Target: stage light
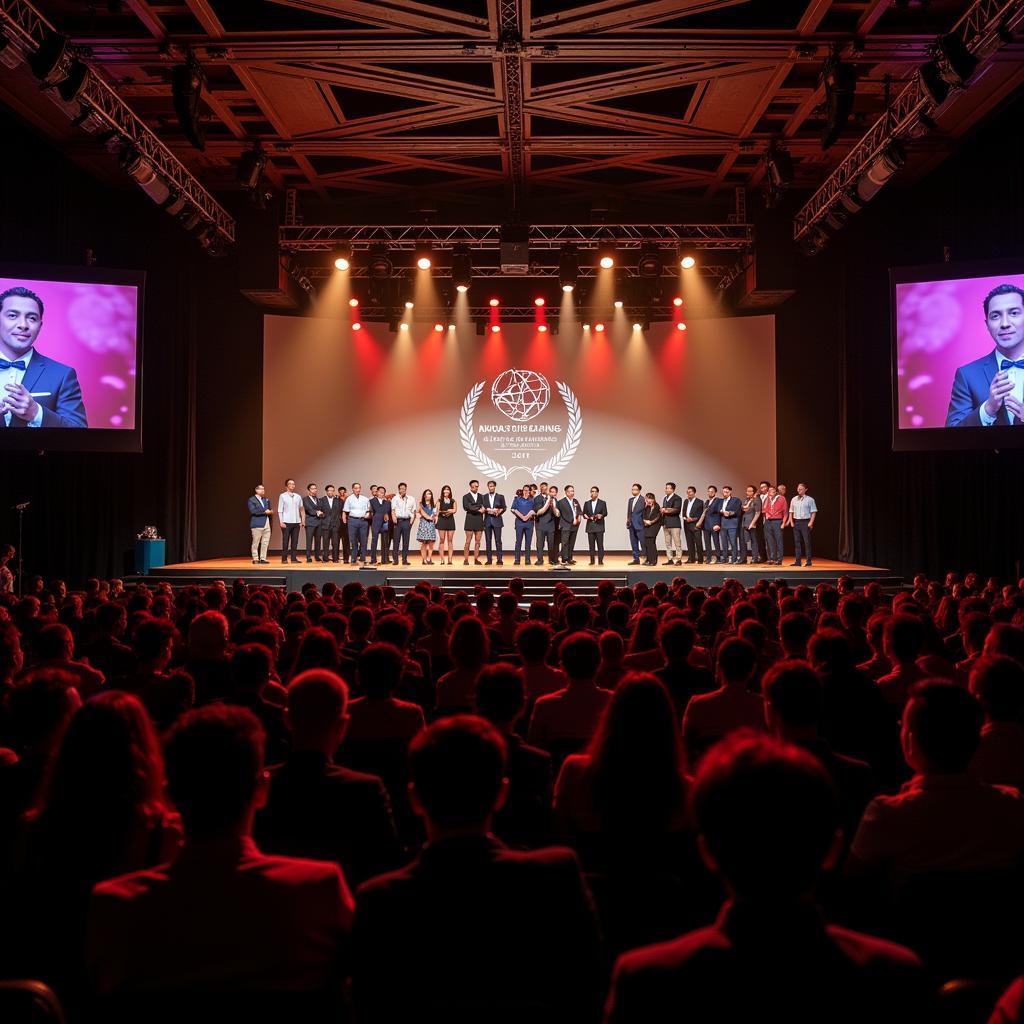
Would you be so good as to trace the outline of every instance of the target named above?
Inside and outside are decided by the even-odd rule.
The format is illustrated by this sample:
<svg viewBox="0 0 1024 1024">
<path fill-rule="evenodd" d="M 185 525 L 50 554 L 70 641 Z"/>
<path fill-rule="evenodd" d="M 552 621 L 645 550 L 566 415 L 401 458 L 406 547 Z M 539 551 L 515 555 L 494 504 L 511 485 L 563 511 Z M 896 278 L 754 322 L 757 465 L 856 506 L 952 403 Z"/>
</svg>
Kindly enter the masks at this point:
<svg viewBox="0 0 1024 1024">
<path fill-rule="evenodd" d="M 409 330 L 409 324 L 403 320 L 399 325 L 400 330 L 405 331 Z"/>
<path fill-rule="evenodd" d="M 590 329 L 590 324 L 586 322 L 585 321 L 582 325 L 582 330 L 586 331 Z"/>
<path fill-rule="evenodd" d="M 834 53 L 826 61 L 822 69 L 821 78 L 825 93 L 827 115 L 826 124 L 822 134 L 822 150 L 827 150 L 838 140 L 852 113 L 855 98 L 856 70 L 852 64 L 841 62 Z"/>
<path fill-rule="evenodd" d="M 906 159 L 906 152 L 901 144 L 894 140 L 886 146 L 857 181 L 856 190 L 857 198 L 863 203 L 869 202 L 904 164 Z"/>
<path fill-rule="evenodd" d="M 489 301 L 489 305 L 493 308 L 498 307 L 500 303 L 499 299 L 495 298 L 491 298 Z"/>
<path fill-rule="evenodd" d="M 416 266 L 421 270 L 425 271 L 431 269 L 432 263 L 432 251 L 429 243 L 423 243 L 416 246 Z"/>
<path fill-rule="evenodd" d="M 613 306 L 617 309 L 622 309 L 624 304 L 622 300 L 615 300 Z"/>
<path fill-rule="evenodd" d="M 933 105 L 939 106 L 946 100 L 952 88 L 965 88 L 978 66 L 978 58 L 970 52 L 962 39 L 954 32 L 939 38 L 930 49 L 931 60 L 919 69 L 921 85 Z"/>
<path fill-rule="evenodd" d="M 491 327 L 491 332 L 496 334 L 501 332 L 501 328 L 499 324 L 492 324 Z"/>
<path fill-rule="evenodd" d="M 679 264 L 682 269 L 687 270 L 694 268 L 697 262 L 695 254 L 689 250 L 681 250 L 679 254 Z"/>
<path fill-rule="evenodd" d="M 453 250 L 452 261 L 452 280 L 458 292 L 463 293 L 468 292 L 472 279 L 472 266 L 470 250 L 466 245 L 459 245 Z"/>
<path fill-rule="evenodd" d="M 70 62 L 67 77 L 57 85 L 57 91 L 61 99 L 67 103 L 71 103 L 78 99 L 88 83 L 89 77 L 89 69 L 82 61 L 75 59 Z"/>
<path fill-rule="evenodd" d="M 604 332 L 605 330 L 605 323 L 599 322 L 594 325 L 594 330 L 599 333 Z"/>
<path fill-rule="evenodd" d="M 186 205 L 186 200 L 184 196 L 179 193 L 172 192 L 168 200 L 163 204 L 163 208 L 166 213 L 172 216 L 179 215 Z"/>
<path fill-rule="evenodd" d="M 542 323 L 538 325 L 537 329 L 539 333 L 547 333 L 548 329 L 547 325 Z"/>
<path fill-rule="evenodd" d="M 687 326 L 685 322 L 680 321 L 676 323 L 676 329 L 680 331 L 687 331 Z"/>
<path fill-rule="evenodd" d="M 367 268 L 370 277 L 379 279 L 390 278 L 393 272 L 393 263 L 386 248 L 382 246 L 375 246 L 370 249 L 368 259 Z"/>
<path fill-rule="evenodd" d="M 444 325 L 438 321 L 434 326 L 434 332 L 442 332 L 444 329 Z"/>
<path fill-rule="evenodd" d="M 349 303 L 350 307 L 359 307 L 359 302 L 358 298 L 350 298 Z"/>
<path fill-rule="evenodd" d="M 559 255 L 559 283 L 563 292 L 570 293 L 575 289 L 579 275 L 579 258 L 578 251 L 575 245 L 567 243 L 562 246 Z"/>
<path fill-rule="evenodd" d="M 404 305 L 407 310 L 410 310 L 414 308 L 414 303 L 408 299 L 404 304 Z"/>
<path fill-rule="evenodd" d="M 781 203 L 783 192 L 792 184 L 793 174 L 793 163 L 790 153 L 786 150 L 778 147 L 773 140 L 769 145 L 765 158 L 765 164 L 768 187 L 765 200 L 767 208 L 772 209 L 777 207 Z"/>
<path fill-rule="evenodd" d="M 48 31 L 39 47 L 28 59 L 29 67 L 36 78 L 40 80 L 43 87 L 52 87 L 63 81 L 68 77 L 73 58 L 70 52 L 70 38 L 65 35 L 52 30 Z"/>
<path fill-rule="evenodd" d="M 200 111 L 203 89 L 206 83 L 205 76 L 201 67 L 193 56 L 185 63 L 174 67 L 172 74 L 172 97 L 174 107 L 180 128 L 192 145 L 201 151 L 205 149 L 205 128 L 200 119 Z"/>
<path fill-rule="evenodd" d="M 535 306 L 540 307 L 545 307 L 545 299 L 542 297 L 537 297 L 534 301 Z"/>
<path fill-rule="evenodd" d="M 447 327 L 448 331 L 453 331 L 456 329 L 456 325 L 453 323 L 449 323 Z"/>
<path fill-rule="evenodd" d="M 351 324 L 351 329 L 354 331 L 358 331 L 362 329 L 362 323 L 356 321 Z"/>
<path fill-rule="evenodd" d="M 675 307 L 681 307 L 683 304 L 683 299 L 677 296 L 673 298 L 672 302 Z"/>
<path fill-rule="evenodd" d="M 334 248 L 332 252 L 333 265 L 340 271 L 345 271 L 349 270 L 351 266 L 352 254 L 351 245 L 344 244 Z"/>
<path fill-rule="evenodd" d="M 664 264 L 663 255 L 660 250 L 651 245 L 645 245 L 640 254 L 637 265 L 638 276 L 645 278 L 656 278 L 661 276 Z"/>
<path fill-rule="evenodd" d="M 613 240 L 609 238 L 605 238 L 599 242 L 597 252 L 599 267 L 603 269 L 610 269 L 614 267 L 616 263 L 616 248 Z"/>
<path fill-rule="evenodd" d="M 638 322 L 634 322 L 632 326 L 633 330 L 636 331 L 641 331 L 642 329 L 642 325 Z"/>
<path fill-rule="evenodd" d="M 244 190 L 251 191 L 258 189 L 267 163 L 267 156 L 258 143 L 241 154 L 236 169 L 236 181 Z"/>
<path fill-rule="evenodd" d="M 157 204 L 164 204 L 170 197 L 170 190 L 168 185 L 149 162 L 136 150 L 131 147 L 122 151 L 121 158 L 121 165 L 125 172 L 134 179 L 142 190 Z M 195 222 L 190 228 L 198 224 L 198 215 Z"/>
</svg>

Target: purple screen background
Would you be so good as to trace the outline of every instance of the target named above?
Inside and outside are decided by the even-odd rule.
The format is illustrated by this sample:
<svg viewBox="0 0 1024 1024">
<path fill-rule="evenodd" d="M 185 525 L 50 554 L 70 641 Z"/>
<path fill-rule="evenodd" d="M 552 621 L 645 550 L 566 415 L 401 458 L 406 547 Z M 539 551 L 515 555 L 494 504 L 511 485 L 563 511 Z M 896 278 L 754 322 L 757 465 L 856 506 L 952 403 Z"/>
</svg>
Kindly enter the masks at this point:
<svg viewBox="0 0 1024 1024">
<path fill-rule="evenodd" d="M 43 325 L 35 345 L 39 352 L 74 368 L 79 378 L 90 428 L 133 429 L 135 425 L 138 287 L 132 285 L 62 282 L 19 278 L 0 278 L 0 291 L 20 284 L 37 293 L 44 303 Z"/>
<path fill-rule="evenodd" d="M 896 284 L 897 383 L 898 423 L 899 429 L 944 428 L 954 375 L 957 368 L 991 352 L 995 346 L 985 324 L 983 300 L 992 288 L 1003 283 L 1024 284 L 1023 274 L 904 284 Z"/>
</svg>

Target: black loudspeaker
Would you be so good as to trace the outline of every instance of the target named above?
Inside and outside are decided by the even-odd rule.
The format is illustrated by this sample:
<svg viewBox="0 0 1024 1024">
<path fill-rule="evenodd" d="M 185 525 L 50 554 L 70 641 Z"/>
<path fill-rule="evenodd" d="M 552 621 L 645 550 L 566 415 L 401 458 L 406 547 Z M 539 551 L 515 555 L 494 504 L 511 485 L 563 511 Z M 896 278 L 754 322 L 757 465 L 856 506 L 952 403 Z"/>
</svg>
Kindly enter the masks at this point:
<svg viewBox="0 0 1024 1024">
<path fill-rule="evenodd" d="M 196 61 L 192 60 L 185 64 L 177 65 L 172 71 L 172 95 L 174 107 L 179 124 L 183 132 L 193 146 L 202 152 L 205 148 L 205 129 L 200 120 L 200 108 L 205 79 L 202 69 Z"/>
</svg>

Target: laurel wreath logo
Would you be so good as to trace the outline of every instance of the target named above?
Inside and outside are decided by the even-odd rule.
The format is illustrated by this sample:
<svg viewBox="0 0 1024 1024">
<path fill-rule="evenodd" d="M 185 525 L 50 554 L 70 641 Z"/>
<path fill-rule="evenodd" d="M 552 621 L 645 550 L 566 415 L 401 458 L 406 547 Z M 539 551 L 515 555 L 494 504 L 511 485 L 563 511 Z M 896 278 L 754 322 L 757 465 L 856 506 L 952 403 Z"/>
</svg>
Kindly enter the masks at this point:
<svg viewBox="0 0 1024 1024">
<path fill-rule="evenodd" d="M 459 431 L 464 453 L 469 460 L 481 473 L 506 480 L 517 470 L 529 471 L 535 479 L 549 479 L 564 469 L 574 456 L 581 440 L 583 421 L 578 399 L 568 384 L 556 380 L 556 386 L 568 412 L 568 421 L 565 440 L 559 450 L 552 457 L 531 470 L 529 466 L 521 465 L 506 467 L 487 456 L 478 445 L 473 424 L 475 409 L 486 383 L 482 380 L 471 388 L 462 405 L 459 421 Z"/>
</svg>

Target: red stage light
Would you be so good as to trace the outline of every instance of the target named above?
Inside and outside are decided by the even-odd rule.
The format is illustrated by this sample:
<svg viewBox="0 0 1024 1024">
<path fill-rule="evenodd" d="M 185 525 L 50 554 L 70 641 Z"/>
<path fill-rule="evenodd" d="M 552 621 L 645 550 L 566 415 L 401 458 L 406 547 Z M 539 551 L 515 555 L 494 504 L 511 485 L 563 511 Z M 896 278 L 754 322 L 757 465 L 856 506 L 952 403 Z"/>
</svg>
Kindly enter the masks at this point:
<svg viewBox="0 0 1024 1024">
<path fill-rule="evenodd" d="M 358 331 L 362 329 L 362 324 L 357 321 L 352 323 L 351 328 L 354 331 Z"/>
<path fill-rule="evenodd" d="M 350 307 L 358 307 L 360 301 L 356 298 L 350 298 L 349 303 Z"/>
<path fill-rule="evenodd" d="M 535 306 L 540 307 L 545 306 L 545 299 L 542 297 L 538 297 L 534 299 Z"/>
<path fill-rule="evenodd" d="M 434 327 L 434 331 L 438 332 L 442 332 L 444 329 L 444 325 L 441 323 L 435 323 Z"/>
<path fill-rule="evenodd" d="M 501 329 L 500 325 L 496 324 L 491 326 L 491 333 L 499 333 Z"/>
<path fill-rule="evenodd" d="M 489 301 L 489 305 L 492 307 L 496 307 L 500 305 L 499 299 L 495 298 L 491 298 Z"/>
<path fill-rule="evenodd" d="M 681 321 L 676 324 L 677 330 L 682 331 L 686 331 L 687 327 L 686 323 Z"/>
<path fill-rule="evenodd" d="M 605 329 L 605 325 L 602 323 L 597 323 L 593 326 L 596 332 L 603 332 Z"/>
<path fill-rule="evenodd" d="M 673 300 L 673 304 L 676 308 L 682 306 L 683 302 L 681 297 L 674 297 Z"/>
<path fill-rule="evenodd" d="M 549 330 L 546 324 L 539 324 L 537 330 L 541 333 L 545 333 Z"/>
</svg>

